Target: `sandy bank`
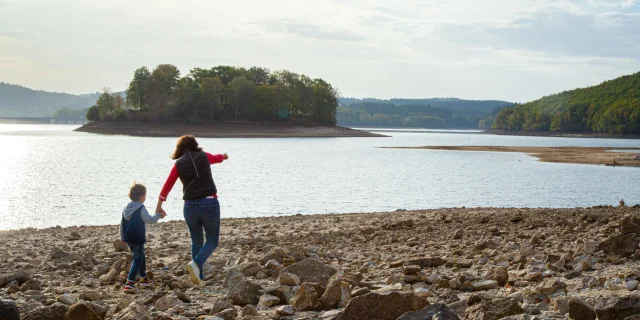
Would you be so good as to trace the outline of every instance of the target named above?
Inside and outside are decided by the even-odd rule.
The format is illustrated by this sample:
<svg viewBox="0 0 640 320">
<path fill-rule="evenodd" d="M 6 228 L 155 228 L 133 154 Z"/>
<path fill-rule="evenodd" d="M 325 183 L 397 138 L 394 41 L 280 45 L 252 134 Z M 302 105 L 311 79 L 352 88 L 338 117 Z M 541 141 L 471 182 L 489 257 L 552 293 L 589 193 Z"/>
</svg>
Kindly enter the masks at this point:
<svg viewBox="0 0 640 320">
<path fill-rule="evenodd" d="M 39 319 L 35 313 L 52 314 L 56 310 L 96 309 L 100 319 L 206 319 L 200 316 L 216 314 L 223 319 L 394 319 L 428 303 L 439 303 L 462 318 L 473 319 L 499 319 L 478 317 L 489 311 L 502 316 L 517 315 L 517 319 L 564 319 L 574 298 L 584 304 L 582 311 L 613 315 L 628 312 L 619 308 L 640 306 L 640 297 L 634 293 L 640 280 L 638 248 L 640 229 L 640 208 L 599 207 L 567 209 L 504 209 L 500 208 L 450 209 L 359 214 L 299 216 L 222 220 L 221 244 L 205 270 L 206 286 L 202 289 L 192 288 L 183 270 L 190 258 L 187 228 L 180 220 L 150 226 L 147 265 L 155 280 L 155 285 L 132 296 L 123 294 L 120 289 L 131 257 L 127 250 L 118 251 L 112 243 L 118 239 L 117 226 L 78 227 L 11 231 L 0 235 L 0 296 L 14 300 L 26 320 Z M 119 311 L 132 303 L 140 316 L 127 318 Z M 623 296 L 634 301 L 617 303 Z M 78 299 L 93 302 L 78 306 Z"/>
<path fill-rule="evenodd" d="M 554 137 L 579 138 L 590 138 L 613 139 L 640 139 L 640 135 L 636 134 L 612 134 L 597 132 L 583 132 L 579 133 L 571 132 L 553 132 L 549 131 L 543 132 L 517 131 L 497 130 L 488 130 L 484 133 L 500 135 L 525 136 Z"/>
<path fill-rule="evenodd" d="M 567 163 L 592 164 L 614 166 L 625 166 L 640 167 L 640 153 L 636 152 L 623 152 L 626 151 L 638 151 L 640 148 L 617 148 L 595 147 L 517 147 L 495 146 L 425 146 L 423 147 L 398 147 L 396 148 L 409 149 L 444 150 L 453 151 L 473 151 L 496 152 L 513 152 L 526 153 L 536 157 L 544 162 Z"/>
<path fill-rule="evenodd" d="M 310 127 L 279 124 L 251 123 L 224 123 L 202 124 L 191 124 L 180 122 L 166 122 L 120 121 L 100 121 L 87 124 L 74 131 L 112 135 L 123 135 L 153 137 L 176 137 L 186 134 L 192 134 L 198 137 L 221 138 L 253 138 L 306 137 L 382 137 L 382 135 L 341 127 Z"/>
</svg>

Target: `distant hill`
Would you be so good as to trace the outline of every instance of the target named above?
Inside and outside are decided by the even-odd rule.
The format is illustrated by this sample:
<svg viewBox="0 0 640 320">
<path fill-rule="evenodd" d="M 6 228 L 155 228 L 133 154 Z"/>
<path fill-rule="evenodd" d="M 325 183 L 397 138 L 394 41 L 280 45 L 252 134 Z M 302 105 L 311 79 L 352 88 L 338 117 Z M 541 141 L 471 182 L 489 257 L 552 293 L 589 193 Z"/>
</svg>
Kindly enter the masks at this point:
<svg viewBox="0 0 640 320">
<path fill-rule="evenodd" d="M 640 134 L 640 73 L 620 77 L 595 86 L 567 91 L 549 96 L 524 104 L 502 110 L 497 116 L 493 124 L 493 129 L 516 131 L 597 132 L 616 134 Z"/>
<path fill-rule="evenodd" d="M 43 117 L 52 116 L 58 109 L 67 108 L 77 110 L 82 109 L 86 109 L 94 105 L 100 94 L 98 93 L 77 95 L 63 93 L 49 92 L 31 89 L 21 86 L 0 82 L 0 117 Z"/>
<path fill-rule="evenodd" d="M 464 128 L 468 129 L 485 128 L 492 121 L 494 113 L 501 108 L 512 106 L 511 102 L 496 100 L 466 100 L 455 98 L 405 99 L 394 99 L 384 100 L 372 98 L 357 99 L 353 98 L 339 98 L 339 106 L 337 118 L 338 125 L 347 126 L 410 127 L 427 128 Z"/>
</svg>

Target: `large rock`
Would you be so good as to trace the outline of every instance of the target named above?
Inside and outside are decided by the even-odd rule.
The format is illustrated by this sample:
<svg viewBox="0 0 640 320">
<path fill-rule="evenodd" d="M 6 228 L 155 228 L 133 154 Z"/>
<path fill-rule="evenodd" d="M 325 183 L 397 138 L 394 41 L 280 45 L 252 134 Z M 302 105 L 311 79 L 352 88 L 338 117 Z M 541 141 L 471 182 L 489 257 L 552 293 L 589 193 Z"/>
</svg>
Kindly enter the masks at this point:
<svg viewBox="0 0 640 320">
<path fill-rule="evenodd" d="M 308 258 L 297 263 L 292 264 L 284 269 L 287 272 L 297 275 L 302 283 L 307 282 L 314 282 L 318 283 L 323 286 L 326 286 L 329 280 L 337 271 L 337 270 L 320 262 L 318 259 Z"/>
<path fill-rule="evenodd" d="M 494 289 L 498 287 L 498 281 L 494 280 L 477 280 L 472 282 L 471 281 L 472 290 L 475 291 L 481 291 Z"/>
<path fill-rule="evenodd" d="M 441 320 L 458 320 L 460 319 L 455 312 L 452 311 L 444 304 L 439 303 L 437 304 L 430 305 L 421 310 L 407 313 L 396 319 L 399 320 L 430 320 L 434 319 Z"/>
<path fill-rule="evenodd" d="M 141 305 L 134 301 L 127 307 L 116 314 L 110 319 L 115 320 L 150 320 L 152 319 L 149 313 L 145 307 Z"/>
<path fill-rule="evenodd" d="M 569 301 L 569 315 L 570 319 L 581 320 L 596 320 L 596 314 L 593 307 L 581 300 L 576 298 L 571 298 Z"/>
<path fill-rule="evenodd" d="M 98 291 L 92 290 L 85 290 L 87 291 L 83 291 L 80 295 L 80 299 L 87 301 L 94 301 L 99 300 L 103 297 L 102 296 Z"/>
<path fill-rule="evenodd" d="M 475 296 L 470 296 L 468 303 L 468 307 L 466 310 L 466 316 L 465 320 L 497 320 L 505 317 L 523 314 L 524 310 L 514 298 L 495 298 Z"/>
<path fill-rule="evenodd" d="M 224 284 L 227 289 L 227 297 L 236 305 L 243 306 L 249 304 L 255 305 L 259 302 L 261 286 L 246 279 L 242 271 L 234 268 L 229 270 Z"/>
<path fill-rule="evenodd" d="M 371 293 L 351 299 L 347 305 L 335 318 L 337 320 L 358 320 L 362 319 L 375 320 L 394 320 L 408 312 L 420 310 L 429 305 L 428 301 L 424 298 L 417 296 L 412 293 L 402 292 L 391 292 L 383 293 L 371 292 Z"/>
<path fill-rule="evenodd" d="M 405 262 L 405 265 L 418 265 L 422 268 L 435 268 L 444 265 L 447 261 L 440 257 L 425 257 L 423 258 L 414 258 L 410 259 Z"/>
<path fill-rule="evenodd" d="M 291 300 L 291 304 L 296 311 L 318 311 L 322 309 L 322 303 L 319 301 L 320 295 L 316 288 L 318 286 L 311 283 L 303 283 L 300 287 L 296 292 L 294 296 Z"/>
<path fill-rule="evenodd" d="M 0 287 L 4 287 L 8 284 L 14 281 L 17 281 L 20 285 L 27 281 L 31 279 L 31 277 L 26 271 L 22 270 L 19 270 L 15 272 L 10 274 L 0 274 Z"/>
<path fill-rule="evenodd" d="M 89 303 L 85 302 L 80 302 L 82 303 L 77 303 L 70 307 L 66 315 L 66 320 L 103 320 L 90 305 Z"/>
<path fill-rule="evenodd" d="M 155 308 L 160 311 L 166 311 L 174 307 L 184 305 L 184 303 L 180 300 L 178 296 L 174 294 L 170 294 L 163 297 L 157 300 L 155 304 Z"/>
<path fill-rule="evenodd" d="M 11 300 L 8 300 L 0 299 L 0 320 L 20 320 L 20 313 L 16 303 Z"/>
<path fill-rule="evenodd" d="M 565 283 L 557 279 L 549 279 L 543 282 L 537 289 L 542 295 L 550 296 L 557 292 L 561 290 L 566 291 L 566 287 L 567 287 Z"/>
<path fill-rule="evenodd" d="M 640 295 L 631 295 L 633 296 L 621 297 L 614 297 L 600 300 L 596 303 L 595 310 L 598 320 L 622 320 L 628 316 L 640 314 Z"/>
<path fill-rule="evenodd" d="M 113 243 L 114 250 L 117 252 L 121 252 L 129 250 L 129 249 L 126 243 L 125 243 L 120 240 L 114 240 Z"/>
<path fill-rule="evenodd" d="M 632 234 L 640 234 L 640 219 L 637 218 L 633 216 L 628 216 L 622 219 L 620 226 L 620 232 L 625 235 Z"/>
<path fill-rule="evenodd" d="M 350 285 L 346 282 L 338 278 L 332 278 L 329 282 L 327 288 L 323 294 L 320 299 L 324 310 L 329 310 L 337 306 L 342 307 L 346 306 L 351 297 Z"/>
<path fill-rule="evenodd" d="M 39 307 L 32 310 L 26 313 L 21 319 L 24 320 L 65 320 L 69 307 L 61 303 L 54 303 L 53 305 L 44 307 Z"/>
<path fill-rule="evenodd" d="M 489 271 L 485 277 L 486 279 L 493 280 L 497 281 L 498 286 L 503 287 L 507 285 L 509 278 L 509 274 L 507 269 L 503 267 L 492 267 Z"/>
<path fill-rule="evenodd" d="M 599 244 L 598 248 L 607 254 L 614 254 L 622 256 L 629 256 L 635 253 L 636 250 L 640 241 L 636 233 L 630 234 L 620 234 L 614 235 Z"/>
<path fill-rule="evenodd" d="M 289 272 L 281 271 L 283 272 L 280 272 L 278 277 L 276 281 L 277 284 L 282 285 L 293 286 L 297 286 L 301 284 L 300 279 L 297 275 Z"/>
</svg>

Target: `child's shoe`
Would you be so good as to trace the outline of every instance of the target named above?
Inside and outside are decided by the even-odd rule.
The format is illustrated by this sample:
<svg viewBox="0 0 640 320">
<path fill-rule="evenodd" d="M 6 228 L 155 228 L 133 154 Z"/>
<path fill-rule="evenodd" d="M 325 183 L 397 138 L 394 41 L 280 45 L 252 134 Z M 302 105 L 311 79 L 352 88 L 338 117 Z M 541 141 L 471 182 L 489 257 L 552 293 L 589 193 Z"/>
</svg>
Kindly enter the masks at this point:
<svg viewBox="0 0 640 320">
<path fill-rule="evenodd" d="M 152 280 L 147 277 L 141 277 L 139 283 L 141 287 L 145 287 L 152 286 L 153 284 L 153 280 Z"/>
<path fill-rule="evenodd" d="M 135 283 L 128 280 L 124 286 L 124 290 L 123 288 L 124 293 L 131 293 L 129 294 L 135 293 L 136 289 L 135 287 Z"/>
<path fill-rule="evenodd" d="M 189 273 L 192 283 L 197 286 L 202 286 L 202 281 L 200 278 L 200 270 L 195 261 L 191 261 L 186 267 L 188 273 Z"/>
</svg>

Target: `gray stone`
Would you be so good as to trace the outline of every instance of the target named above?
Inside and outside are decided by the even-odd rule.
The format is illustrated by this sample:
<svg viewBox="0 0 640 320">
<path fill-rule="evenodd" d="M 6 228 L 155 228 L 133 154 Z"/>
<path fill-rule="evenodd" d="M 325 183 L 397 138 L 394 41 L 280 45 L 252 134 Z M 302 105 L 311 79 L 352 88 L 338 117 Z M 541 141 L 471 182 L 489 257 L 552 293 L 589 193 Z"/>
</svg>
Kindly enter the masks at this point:
<svg viewBox="0 0 640 320">
<path fill-rule="evenodd" d="M 444 304 L 439 303 L 437 304 L 430 305 L 421 310 L 407 313 L 396 319 L 399 320 L 429 320 L 433 319 L 446 320 L 459 320 L 460 318 Z"/>
<path fill-rule="evenodd" d="M 66 320 L 103 320 L 94 309 L 90 305 L 88 302 L 81 302 L 75 304 L 70 307 L 66 315 Z"/>
<path fill-rule="evenodd" d="M 235 269 L 230 269 L 225 280 L 225 286 L 227 289 L 227 297 L 235 304 L 241 306 L 249 304 L 256 304 L 259 302 L 261 286 L 246 279 L 242 271 Z"/>
<path fill-rule="evenodd" d="M 145 307 L 141 305 L 134 301 L 125 308 L 113 316 L 111 320 L 152 320 L 151 316 Z"/>
<path fill-rule="evenodd" d="M 474 291 L 481 291 L 494 289 L 498 287 L 498 282 L 495 280 L 477 280 L 470 283 Z"/>
<path fill-rule="evenodd" d="M 593 307 L 581 300 L 576 298 L 571 298 L 569 301 L 569 318 L 579 320 L 596 320 L 596 314 Z"/>
<path fill-rule="evenodd" d="M 300 279 L 297 275 L 289 272 L 283 271 L 281 271 L 276 281 L 277 284 L 282 285 L 293 286 L 297 286 L 301 284 Z"/>
<path fill-rule="evenodd" d="M 179 306 L 183 306 L 184 304 L 175 294 L 171 294 L 163 297 L 157 300 L 155 304 L 155 308 L 160 311 L 166 311 L 174 307 Z"/>
<path fill-rule="evenodd" d="M 621 234 L 614 235 L 599 244 L 598 248 L 606 254 L 614 254 L 622 256 L 629 256 L 635 253 L 636 250 L 640 241 L 637 234 L 633 233 L 625 235 Z"/>
<path fill-rule="evenodd" d="M 0 299 L 0 320 L 20 320 L 20 313 L 18 308 L 15 302 L 11 300 L 8 300 Z"/>
<path fill-rule="evenodd" d="M 306 259 L 301 261 L 293 264 L 289 266 L 284 269 L 286 272 L 290 272 L 298 276 L 301 282 L 301 283 L 308 282 L 314 282 L 318 283 L 323 286 L 326 286 L 331 276 L 333 276 L 337 271 L 337 270 L 320 262 L 319 260 L 311 258 Z"/>
<path fill-rule="evenodd" d="M 278 315 L 283 316 L 290 316 L 295 314 L 295 312 L 293 306 L 289 305 L 284 305 L 276 308 L 276 311 Z"/>
<path fill-rule="evenodd" d="M 371 293 L 351 299 L 345 308 L 336 316 L 335 320 L 358 320 L 362 319 L 375 320 L 394 320 L 406 313 L 423 309 L 429 304 L 425 298 L 419 297 L 411 293 L 401 292 L 389 292 L 383 293 L 371 292 Z"/>
<path fill-rule="evenodd" d="M 73 305 L 77 300 L 77 299 L 69 294 L 65 294 L 58 296 L 57 301 L 69 306 Z"/>
<path fill-rule="evenodd" d="M 640 314 L 640 296 L 636 295 L 624 297 L 614 297 L 602 299 L 596 302 L 595 310 L 598 320 L 623 320 L 625 317 Z"/>
<path fill-rule="evenodd" d="M 27 312 L 21 319 L 24 320 L 66 320 L 66 315 L 70 307 L 61 303 L 54 303 L 53 305 L 44 307 L 39 307 Z"/>
<path fill-rule="evenodd" d="M 291 300 L 291 304 L 296 311 L 318 311 L 322 309 L 322 305 L 320 301 L 319 302 L 320 295 L 317 291 L 315 285 L 311 283 L 303 283 L 300 287 L 296 292 L 294 296 Z"/>
<path fill-rule="evenodd" d="M 259 304 L 267 307 L 271 307 L 280 304 L 280 298 L 269 294 L 265 294 L 260 297 Z"/>
</svg>

